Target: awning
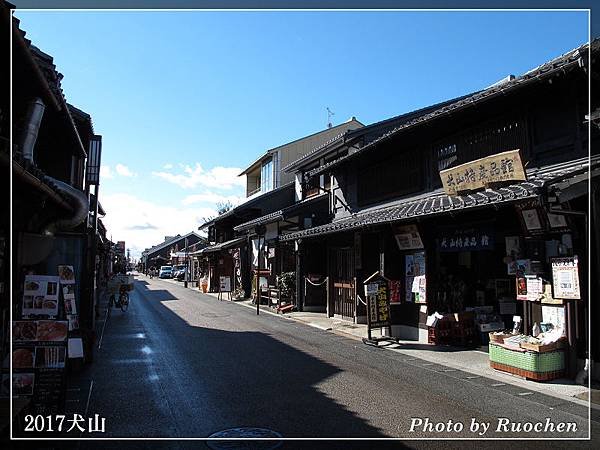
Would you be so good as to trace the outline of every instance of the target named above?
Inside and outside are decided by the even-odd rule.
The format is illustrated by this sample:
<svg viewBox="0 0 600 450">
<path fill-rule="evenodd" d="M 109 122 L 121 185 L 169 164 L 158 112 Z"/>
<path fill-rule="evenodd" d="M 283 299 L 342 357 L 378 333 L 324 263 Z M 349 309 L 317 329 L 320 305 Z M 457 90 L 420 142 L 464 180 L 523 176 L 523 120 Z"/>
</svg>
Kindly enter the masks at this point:
<svg viewBox="0 0 600 450">
<path fill-rule="evenodd" d="M 395 222 L 450 212 L 454 212 L 494 205 L 500 205 L 539 196 L 545 186 L 588 171 L 590 167 L 590 162 L 588 158 L 581 159 L 527 171 L 528 181 L 518 182 L 504 187 L 486 190 L 465 195 L 450 196 L 444 193 L 442 189 L 393 202 L 364 210 L 324 225 L 282 235 L 279 238 L 281 242 L 303 238 L 317 237 L 342 231 L 348 231 L 368 226 Z M 591 161 L 593 167 L 598 166 L 600 162 L 600 157 L 595 157 Z"/>
<path fill-rule="evenodd" d="M 246 241 L 246 237 L 240 237 L 225 242 L 216 244 L 202 249 L 195 252 L 189 254 L 193 256 L 204 254 L 216 252 L 224 250 L 238 246 Z"/>
</svg>

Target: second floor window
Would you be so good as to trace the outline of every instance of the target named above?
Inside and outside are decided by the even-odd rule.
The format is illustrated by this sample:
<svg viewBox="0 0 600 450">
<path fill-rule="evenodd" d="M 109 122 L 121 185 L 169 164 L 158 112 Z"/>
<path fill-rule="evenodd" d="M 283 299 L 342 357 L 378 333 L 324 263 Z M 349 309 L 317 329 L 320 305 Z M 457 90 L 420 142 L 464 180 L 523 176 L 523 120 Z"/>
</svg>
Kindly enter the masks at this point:
<svg viewBox="0 0 600 450">
<path fill-rule="evenodd" d="M 265 192 L 269 191 L 273 189 L 273 161 L 274 160 L 270 159 L 262 163 L 261 172 L 261 192 Z"/>
</svg>

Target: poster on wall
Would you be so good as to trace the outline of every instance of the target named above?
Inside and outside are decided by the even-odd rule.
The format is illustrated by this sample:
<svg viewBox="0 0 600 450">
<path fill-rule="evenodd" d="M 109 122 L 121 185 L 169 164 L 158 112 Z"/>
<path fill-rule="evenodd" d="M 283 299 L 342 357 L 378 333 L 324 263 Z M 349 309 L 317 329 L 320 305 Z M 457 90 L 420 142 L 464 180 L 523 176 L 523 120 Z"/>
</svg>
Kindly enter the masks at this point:
<svg viewBox="0 0 600 450">
<path fill-rule="evenodd" d="M 55 276 L 31 275 L 26 275 L 25 279 L 22 309 L 23 318 L 34 315 L 40 315 L 55 316 L 58 314 L 59 282 L 59 277 Z"/>
<path fill-rule="evenodd" d="M 401 303 L 402 299 L 401 292 L 401 282 L 398 280 L 390 280 L 389 283 L 390 299 L 390 303 Z"/>
<path fill-rule="evenodd" d="M 542 305 L 542 323 L 550 323 L 554 325 L 554 327 L 562 329 L 564 335 L 566 330 L 565 313 L 565 308 L 562 306 L 550 306 Z"/>
<path fill-rule="evenodd" d="M 397 227 L 395 231 L 395 239 L 399 248 L 401 251 L 406 250 L 421 249 L 424 247 L 418 230 L 416 225 L 408 225 L 406 226 Z"/>
<path fill-rule="evenodd" d="M 522 277 L 526 275 L 531 273 L 531 260 L 527 259 L 518 259 L 507 264 L 507 275 L 516 275 Z"/>
<path fill-rule="evenodd" d="M 412 285 L 414 277 L 414 259 L 413 255 L 406 255 L 405 258 L 405 302 L 413 302 L 412 289 Z"/>
<path fill-rule="evenodd" d="M 69 331 L 78 330 L 79 328 L 79 322 L 78 315 L 76 314 L 67 314 L 68 325 L 68 329 Z"/>
<path fill-rule="evenodd" d="M 75 284 L 75 274 L 72 265 L 58 265 L 58 274 L 60 279 L 60 283 L 64 285 Z"/>
<path fill-rule="evenodd" d="M 516 296 L 517 300 L 528 300 L 527 293 L 527 282 L 525 277 L 517 277 L 516 280 Z"/>
<path fill-rule="evenodd" d="M 526 276 L 526 300 L 531 301 L 538 301 L 543 293 L 543 284 L 542 279 L 536 276 Z"/>
<path fill-rule="evenodd" d="M 534 208 L 535 209 L 526 209 L 521 211 L 524 223 L 527 230 L 530 231 L 540 230 L 543 228 L 538 213 L 538 209 Z"/>
<path fill-rule="evenodd" d="M 426 279 L 425 275 L 418 275 L 413 278 L 411 291 L 415 296 L 415 303 L 426 303 Z"/>
<path fill-rule="evenodd" d="M 578 272 L 578 259 L 577 255 L 572 257 L 558 258 L 554 258 L 551 260 L 553 283 L 554 298 L 567 299 L 581 299 Z"/>
<path fill-rule="evenodd" d="M 555 214 L 551 213 L 547 213 L 548 222 L 550 226 L 550 228 L 554 230 L 559 229 L 567 229 L 568 227 L 567 221 L 565 216 L 562 214 Z"/>
</svg>

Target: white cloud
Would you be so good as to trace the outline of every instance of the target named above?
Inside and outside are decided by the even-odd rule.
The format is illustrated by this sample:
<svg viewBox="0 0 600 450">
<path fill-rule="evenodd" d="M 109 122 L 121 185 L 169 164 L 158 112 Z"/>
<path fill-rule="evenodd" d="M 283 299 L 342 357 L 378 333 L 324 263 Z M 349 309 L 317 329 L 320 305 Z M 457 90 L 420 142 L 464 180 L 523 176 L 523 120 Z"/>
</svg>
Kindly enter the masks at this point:
<svg viewBox="0 0 600 450">
<path fill-rule="evenodd" d="M 215 209 L 207 207 L 196 208 L 192 207 L 178 207 L 161 205 L 138 198 L 134 195 L 122 193 L 103 195 L 101 190 L 101 196 L 100 200 L 107 214 L 102 220 L 107 229 L 107 234 L 113 241 L 124 240 L 131 251 L 132 257 L 139 258 L 141 251 L 146 248 L 161 243 L 165 236 L 173 236 L 179 234 L 186 234 L 192 231 L 199 233 L 198 228 L 204 221 L 204 219 L 217 214 Z"/>
<path fill-rule="evenodd" d="M 131 171 L 128 167 L 122 164 L 118 163 L 115 168 L 116 172 L 121 176 L 128 177 L 133 177 L 137 175 Z"/>
<path fill-rule="evenodd" d="M 173 167 L 173 165 L 169 163 L 167 165 L 166 163 L 163 167 L 163 169 L 172 169 Z"/>
<path fill-rule="evenodd" d="M 243 197 L 234 195 L 226 196 L 220 195 L 216 193 L 210 192 L 204 192 L 206 193 L 196 194 L 190 195 L 184 198 L 181 203 L 185 205 L 189 205 L 197 203 L 210 203 L 214 204 L 219 203 L 231 203 L 236 206 L 241 203 L 244 199 Z"/>
<path fill-rule="evenodd" d="M 106 165 L 101 165 L 100 170 L 100 178 L 103 179 L 108 179 L 113 178 L 113 173 L 112 175 L 111 167 Z"/>
<path fill-rule="evenodd" d="M 240 186 L 245 186 L 246 182 L 245 177 L 237 177 L 241 169 L 233 167 L 227 167 L 217 166 L 207 171 L 197 162 L 193 168 L 188 165 L 182 166 L 184 172 L 176 174 L 171 172 L 152 172 L 153 175 L 186 189 L 194 188 L 200 186 L 223 189 L 230 189 Z"/>
</svg>

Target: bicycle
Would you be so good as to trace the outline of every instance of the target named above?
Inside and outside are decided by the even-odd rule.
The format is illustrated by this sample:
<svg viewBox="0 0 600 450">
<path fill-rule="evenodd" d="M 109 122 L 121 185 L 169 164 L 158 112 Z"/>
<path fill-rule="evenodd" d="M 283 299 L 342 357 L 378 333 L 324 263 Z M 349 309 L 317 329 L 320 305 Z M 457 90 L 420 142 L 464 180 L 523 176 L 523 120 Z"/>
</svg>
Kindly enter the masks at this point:
<svg viewBox="0 0 600 450">
<path fill-rule="evenodd" d="M 127 311 L 129 304 L 129 295 L 127 291 L 122 286 L 121 289 L 119 296 L 119 303 L 120 307 L 123 312 Z"/>
<path fill-rule="evenodd" d="M 123 312 L 127 311 L 129 304 L 129 299 L 128 286 L 130 285 L 120 283 L 120 284 L 113 285 L 113 290 L 110 296 L 109 301 L 109 311 L 114 307 L 120 308 Z M 116 287 L 118 286 L 118 301 L 116 297 L 117 291 Z"/>
</svg>

